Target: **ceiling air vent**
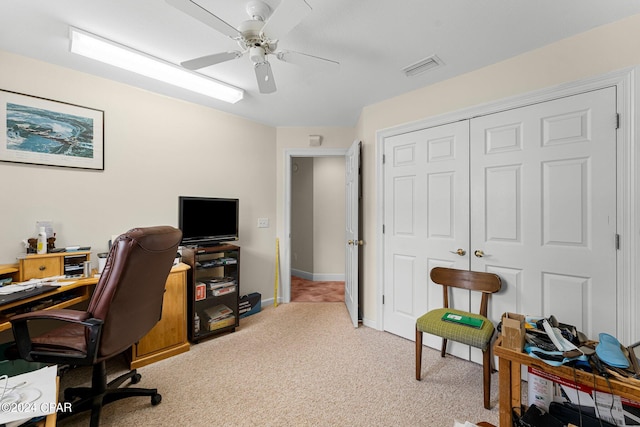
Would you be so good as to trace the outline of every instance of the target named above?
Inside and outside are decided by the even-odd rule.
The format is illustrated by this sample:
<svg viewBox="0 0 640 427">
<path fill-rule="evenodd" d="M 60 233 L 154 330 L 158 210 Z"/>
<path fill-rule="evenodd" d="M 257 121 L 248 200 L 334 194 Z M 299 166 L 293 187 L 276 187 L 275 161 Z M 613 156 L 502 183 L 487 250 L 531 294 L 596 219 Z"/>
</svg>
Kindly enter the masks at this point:
<svg viewBox="0 0 640 427">
<path fill-rule="evenodd" d="M 443 63 L 435 54 L 418 62 L 404 68 L 403 71 L 407 77 L 412 77 L 420 74 L 425 72 L 429 70 L 443 65 Z"/>
</svg>

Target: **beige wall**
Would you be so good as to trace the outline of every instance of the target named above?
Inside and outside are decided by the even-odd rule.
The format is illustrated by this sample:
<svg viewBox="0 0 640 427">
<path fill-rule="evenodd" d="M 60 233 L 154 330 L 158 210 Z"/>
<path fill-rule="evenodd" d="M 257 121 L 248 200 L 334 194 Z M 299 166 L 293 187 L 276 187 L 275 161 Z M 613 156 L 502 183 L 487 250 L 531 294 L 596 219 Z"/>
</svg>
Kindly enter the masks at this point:
<svg viewBox="0 0 640 427">
<path fill-rule="evenodd" d="M 241 293 L 257 291 L 269 297 L 273 288 L 275 226 L 276 220 L 276 130 L 226 113 L 162 96 L 111 81 L 0 51 L 0 88 L 99 109 L 105 111 L 105 171 L 92 171 L 6 163 L 0 163 L 3 203 L 0 213 L 0 263 L 13 263 L 22 251 L 21 240 L 34 235 L 36 220 L 52 220 L 57 234 L 57 246 L 91 245 L 93 255 L 106 250 L 109 237 L 135 226 L 165 224 L 178 226 L 178 195 L 238 197 L 240 201 L 240 244 L 242 248 Z M 257 229 L 258 217 L 271 218 L 271 228 Z"/>
<path fill-rule="evenodd" d="M 345 161 L 344 157 L 320 157 L 314 159 L 314 256 L 313 273 L 317 275 L 344 275 L 345 259 Z"/>
<path fill-rule="evenodd" d="M 341 157 L 294 157 L 293 162 L 297 167 L 292 170 L 291 181 L 291 268 L 306 278 L 317 280 L 337 280 L 342 278 L 338 277 L 331 278 L 326 276 L 344 276 L 345 256 L 345 158 Z"/>
<path fill-rule="evenodd" d="M 291 188 L 291 209 L 292 213 L 291 220 L 291 269 L 308 273 L 313 273 L 314 257 L 313 245 L 314 241 L 314 159 L 301 157 L 292 159 L 295 166 L 292 171 Z"/>
<path fill-rule="evenodd" d="M 380 219 L 376 217 L 377 198 L 376 175 L 376 131 L 520 94 L 577 80 L 640 64 L 640 14 L 618 22 L 598 28 L 470 73 L 399 96 L 364 108 L 356 128 L 356 134 L 363 142 L 364 220 L 364 238 L 366 243 L 363 249 L 364 263 L 363 279 L 364 287 L 364 323 L 380 327 L 376 322 L 378 317 L 377 246 L 375 239 Z"/>
<path fill-rule="evenodd" d="M 323 134 L 322 148 L 347 148 L 356 137 L 363 141 L 364 269 L 364 323 L 375 325 L 377 316 L 377 233 L 376 131 L 495 100 L 640 64 L 640 14 L 467 74 L 365 107 L 355 128 L 284 127 L 275 129 L 211 109 L 175 100 L 88 75 L 0 51 L 0 79 L 2 88 L 105 110 L 106 170 L 99 172 L 0 163 L 0 179 L 6 203 L 0 213 L 0 263 L 12 262 L 21 250 L 20 241 L 34 233 L 35 220 L 53 220 L 59 235 L 59 245 L 91 244 L 95 252 L 103 251 L 110 235 L 136 225 L 163 223 L 177 225 L 177 196 L 183 194 L 237 197 L 241 199 L 241 242 L 243 249 L 242 292 L 257 291 L 269 297 L 273 283 L 275 236 L 283 238 L 284 152 L 290 148 L 309 148 L 308 134 Z M 269 229 L 256 229 L 257 217 L 274 218 Z M 81 202 L 64 199 L 70 189 L 82 195 Z"/>
</svg>

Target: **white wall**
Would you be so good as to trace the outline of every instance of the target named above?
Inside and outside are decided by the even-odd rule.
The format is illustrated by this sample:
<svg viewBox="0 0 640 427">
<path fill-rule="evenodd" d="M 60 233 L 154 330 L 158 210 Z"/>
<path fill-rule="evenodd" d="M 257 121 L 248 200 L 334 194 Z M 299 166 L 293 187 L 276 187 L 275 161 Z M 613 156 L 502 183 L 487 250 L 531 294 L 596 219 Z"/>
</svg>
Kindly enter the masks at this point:
<svg viewBox="0 0 640 427">
<path fill-rule="evenodd" d="M 178 226 L 178 195 L 238 197 L 240 201 L 240 244 L 242 248 L 241 293 L 257 291 L 269 297 L 273 284 L 276 205 L 276 130 L 226 113 L 162 96 L 111 81 L 0 51 L 0 88 L 99 109 L 105 111 L 105 171 L 93 171 L 9 163 L 0 163 L 3 203 L 0 212 L 0 263 L 13 263 L 22 251 L 21 240 L 34 235 L 36 220 L 52 220 L 57 234 L 56 246 L 91 245 L 95 264 L 96 253 L 105 251 L 109 237 L 133 227 L 164 224 Z M 272 218 L 271 228 L 257 229 L 258 217 Z"/>
<path fill-rule="evenodd" d="M 363 108 L 355 133 L 363 142 L 363 167 L 364 239 L 367 243 L 363 246 L 364 268 L 363 274 L 364 324 L 380 327 L 378 307 L 377 248 L 376 235 L 383 220 L 376 215 L 378 204 L 376 178 L 379 169 L 376 163 L 376 131 L 463 109 L 469 107 L 581 79 L 640 64 L 640 49 L 637 44 L 640 39 L 640 15 L 635 15 L 624 20 L 592 30 L 502 62 Z"/>
</svg>

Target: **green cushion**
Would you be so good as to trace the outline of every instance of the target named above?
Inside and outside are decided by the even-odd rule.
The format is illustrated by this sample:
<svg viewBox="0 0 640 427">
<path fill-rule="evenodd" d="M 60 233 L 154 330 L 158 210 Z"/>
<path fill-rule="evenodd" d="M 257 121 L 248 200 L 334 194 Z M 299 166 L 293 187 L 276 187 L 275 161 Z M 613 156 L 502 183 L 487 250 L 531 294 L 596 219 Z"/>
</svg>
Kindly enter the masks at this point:
<svg viewBox="0 0 640 427">
<path fill-rule="evenodd" d="M 478 348 L 484 351 L 489 344 L 494 332 L 494 327 L 492 322 L 483 316 L 458 310 L 447 308 L 442 308 L 433 310 L 418 318 L 416 322 L 416 326 L 419 331 L 435 335 L 450 340 L 458 342 Z M 442 318 L 446 312 L 463 315 L 484 320 L 483 326 L 479 329 L 442 320 Z"/>
</svg>

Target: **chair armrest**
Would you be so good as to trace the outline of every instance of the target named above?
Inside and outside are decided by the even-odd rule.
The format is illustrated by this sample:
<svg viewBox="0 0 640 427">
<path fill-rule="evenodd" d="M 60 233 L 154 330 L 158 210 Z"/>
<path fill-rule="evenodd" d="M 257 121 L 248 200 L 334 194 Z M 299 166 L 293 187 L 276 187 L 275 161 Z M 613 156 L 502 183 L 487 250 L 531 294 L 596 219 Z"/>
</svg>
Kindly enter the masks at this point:
<svg viewBox="0 0 640 427">
<path fill-rule="evenodd" d="M 20 321 L 25 321 L 41 319 L 66 321 L 79 323 L 89 318 L 89 313 L 84 311 L 64 309 L 54 309 L 43 311 L 43 310 L 25 313 L 12 316 L 10 319 L 12 323 Z"/>
<path fill-rule="evenodd" d="M 12 317 L 10 319 L 17 348 L 21 357 L 26 360 L 30 361 L 63 362 L 68 361 L 68 359 L 78 359 L 77 362 L 93 363 L 97 355 L 97 348 L 101 333 L 103 321 L 95 318 L 91 318 L 89 313 L 83 311 L 64 309 L 53 309 L 55 310 L 38 311 L 20 314 Z M 33 345 L 28 326 L 28 322 L 37 320 L 60 321 L 84 326 L 87 330 L 86 337 L 87 353 L 82 356 L 75 356 L 54 351 L 39 351 L 33 349 Z"/>
</svg>

